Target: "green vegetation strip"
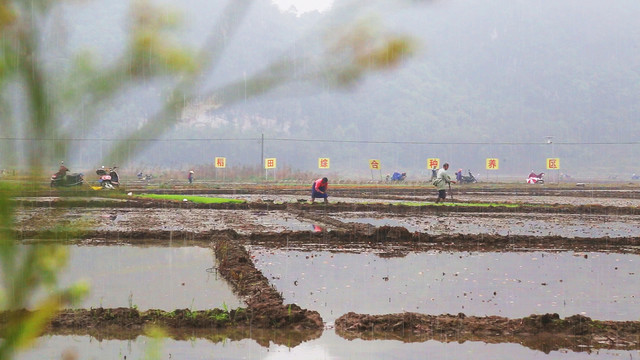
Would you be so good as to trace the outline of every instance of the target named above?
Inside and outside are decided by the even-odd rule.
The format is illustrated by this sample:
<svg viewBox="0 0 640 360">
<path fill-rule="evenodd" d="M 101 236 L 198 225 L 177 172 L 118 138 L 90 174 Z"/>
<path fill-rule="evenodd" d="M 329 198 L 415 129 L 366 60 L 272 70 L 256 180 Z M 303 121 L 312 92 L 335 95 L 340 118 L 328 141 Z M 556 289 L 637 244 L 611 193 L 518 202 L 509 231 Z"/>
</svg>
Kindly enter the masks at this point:
<svg viewBox="0 0 640 360">
<path fill-rule="evenodd" d="M 184 201 L 184 199 L 191 202 L 198 203 L 244 203 L 244 200 L 225 198 L 220 198 L 201 196 L 187 195 L 173 194 L 142 194 L 134 196 L 145 198 L 167 200 Z"/>
</svg>

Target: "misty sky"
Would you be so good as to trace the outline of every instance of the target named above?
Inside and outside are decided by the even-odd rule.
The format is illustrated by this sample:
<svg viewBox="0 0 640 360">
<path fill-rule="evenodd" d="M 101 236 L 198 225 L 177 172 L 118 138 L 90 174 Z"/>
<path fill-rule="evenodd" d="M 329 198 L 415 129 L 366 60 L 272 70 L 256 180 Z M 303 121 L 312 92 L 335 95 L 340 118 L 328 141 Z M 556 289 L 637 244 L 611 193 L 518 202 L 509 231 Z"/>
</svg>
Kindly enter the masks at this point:
<svg viewBox="0 0 640 360">
<path fill-rule="evenodd" d="M 288 10 L 293 5 L 298 11 L 300 13 L 316 10 L 320 11 L 324 11 L 329 9 L 333 2 L 333 0 L 273 0 L 273 3 L 277 4 L 282 10 Z"/>
<path fill-rule="evenodd" d="M 602 174 L 601 167 L 625 174 L 640 173 L 638 135 L 640 131 L 640 26 L 640 0 L 567 0 L 563 1 L 479 0 L 359 2 L 358 13 L 346 9 L 336 0 L 333 8 L 319 14 L 308 10 L 325 9 L 333 1 L 272 0 L 254 1 L 239 20 L 237 30 L 216 22 L 227 1 L 188 0 L 174 4 L 184 20 L 175 34 L 177 44 L 197 50 L 211 34 L 225 47 L 213 68 L 199 79 L 210 99 L 195 101 L 176 126 L 160 135 L 174 140 L 145 142 L 146 133 L 136 133 L 168 97 L 167 83 L 146 78 L 109 98 L 96 96 L 105 107 L 77 106 L 92 99 L 73 87 L 83 84 L 87 76 L 71 71 L 79 53 L 90 53 L 98 68 L 128 61 L 124 51 L 130 24 L 127 20 L 130 0 L 107 2 L 89 1 L 62 7 L 43 23 L 43 55 L 51 74 L 49 95 L 78 94 L 67 106 L 61 119 L 77 122 L 65 136 L 77 140 L 65 160 L 86 167 L 101 165 L 118 140 L 129 135 L 147 145 L 140 154 L 126 145 L 128 160 L 136 167 L 154 166 L 183 167 L 211 163 L 212 156 L 226 157 L 231 165 L 259 164 L 260 154 L 279 159 L 277 164 L 303 170 L 316 170 L 318 157 L 330 157 L 335 171 L 369 173 L 368 159 L 380 159 L 386 171 L 406 170 L 413 174 L 426 172 L 426 158 L 449 160 L 454 168 L 484 169 L 486 157 L 500 158 L 500 172 L 526 175 L 531 170 L 541 171 L 546 157 L 561 157 L 562 169 L 572 174 L 588 173 Z M 415 39 L 415 52 L 391 69 L 350 73 L 356 80 L 343 88 L 335 71 L 306 76 L 324 64 L 337 65 L 352 54 L 346 45 L 336 57 L 335 45 L 370 36 L 380 38 L 401 34 Z M 267 74 L 276 60 L 292 66 L 284 84 L 252 98 L 246 96 L 247 81 L 257 74 Z M 20 162 L 24 141 L 0 140 L 1 168 Z M 2 128 L 7 137 L 27 137 L 18 123 Z M 16 90 L 6 95 L 15 105 L 15 119 L 23 115 Z M 299 146 L 301 140 L 320 141 L 312 146 Z M 381 43 L 363 41 L 361 48 L 375 47 Z M 287 11 L 292 4 L 303 16 L 296 16 Z M 63 84 L 74 92 L 58 91 Z M 263 134 L 266 139 L 263 150 L 259 140 Z M 547 144 L 547 136 L 553 136 L 553 145 Z M 128 75 L 117 78 L 126 82 Z"/>
</svg>

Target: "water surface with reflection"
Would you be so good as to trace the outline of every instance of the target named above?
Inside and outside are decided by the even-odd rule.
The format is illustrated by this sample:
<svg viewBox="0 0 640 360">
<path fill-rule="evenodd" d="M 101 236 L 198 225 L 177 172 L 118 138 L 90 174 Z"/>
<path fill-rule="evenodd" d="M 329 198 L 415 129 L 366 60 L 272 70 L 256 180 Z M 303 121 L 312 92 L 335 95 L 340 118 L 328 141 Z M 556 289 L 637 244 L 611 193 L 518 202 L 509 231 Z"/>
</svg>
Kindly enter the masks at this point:
<svg viewBox="0 0 640 360">
<path fill-rule="evenodd" d="M 636 359 L 640 355 L 640 351 L 599 350 L 595 351 L 575 352 L 568 350 L 556 350 L 547 353 L 511 343 L 495 344 L 468 341 L 463 343 L 451 342 L 445 343 L 433 340 L 411 343 L 405 343 L 395 340 L 381 340 L 367 341 L 358 339 L 350 341 L 337 336 L 333 331 L 325 331 L 321 338 L 303 343 L 293 348 L 272 343 L 267 346 L 262 346 L 252 339 L 234 340 L 226 340 L 215 342 L 200 338 L 194 338 L 188 341 L 181 341 L 166 339 L 162 341 L 162 359 L 291 359 L 320 360 L 367 359 L 373 360 L 392 359 L 469 359 L 480 360 L 511 359 L 531 360 L 580 359 L 598 360 L 621 359 Z M 134 359 L 143 359 L 150 339 L 142 336 L 132 340 L 104 340 L 100 341 L 88 336 L 47 336 L 39 339 L 36 347 L 18 356 L 18 360 L 60 359 L 63 352 L 72 353 L 79 359 L 113 360 Z"/>
<path fill-rule="evenodd" d="M 495 315 L 512 318 L 519 318 L 534 314 L 557 313 L 562 317 L 580 314 L 599 320 L 638 320 L 640 316 L 640 256 L 620 254 L 560 252 L 515 252 L 503 253 L 489 252 L 467 253 L 423 252 L 411 253 L 401 258 L 382 258 L 371 252 L 355 253 L 342 253 L 323 251 L 308 252 L 256 248 L 251 251 L 257 266 L 285 296 L 285 303 L 291 302 L 320 313 L 325 322 L 331 323 L 338 317 L 350 311 L 368 314 L 386 314 L 406 311 L 437 315 L 463 313 L 476 316 Z"/>
<path fill-rule="evenodd" d="M 228 284 L 211 269 L 215 267 L 215 256 L 212 249 L 200 247 L 164 247 L 110 246 L 87 246 L 69 245 L 69 264 L 60 276 L 60 284 L 65 286 L 81 279 L 87 279 L 92 287 L 90 293 L 78 307 L 80 308 L 103 307 L 107 308 L 136 306 L 139 310 L 158 309 L 170 311 L 176 309 L 202 310 L 216 308 L 221 308 L 224 303 L 230 308 L 236 308 L 244 305 L 232 291 Z"/>
</svg>

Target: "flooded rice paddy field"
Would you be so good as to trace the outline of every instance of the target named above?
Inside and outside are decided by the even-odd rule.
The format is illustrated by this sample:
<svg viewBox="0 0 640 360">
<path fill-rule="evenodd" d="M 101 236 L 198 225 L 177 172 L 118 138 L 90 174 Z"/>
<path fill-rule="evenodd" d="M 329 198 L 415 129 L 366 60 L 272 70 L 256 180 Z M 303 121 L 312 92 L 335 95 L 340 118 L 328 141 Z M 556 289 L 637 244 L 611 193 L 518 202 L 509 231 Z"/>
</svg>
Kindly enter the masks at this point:
<svg viewBox="0 0 640 360">
<path fill-rule="evenodd" d="M 440 214 L 423 214 L 418 216 L 404 215 L 378 214 L 366 212 L 345 212 L 333 217 L 343 222 L 354 223 L 366 223 L 376 226 L 398 226 L 406 228 L 411 232 L 421 232 L 433 234 L 496 234 L 505 236 L 512 235 L 557 236 L 573 238 L 578 237 L 591 237 L 595 238 L 616 237 L 640 237 L 640 218 L 636 216 L 618 215 L 588 215 L 564 214 L 560 216 L 556 214 L 533 214 L 519 213 L 497 214 L 486 213 Z"/>
<path fill-rule="evenodd" d="M 231 230 L 244 235 L 265 232 L 304 231 L 317 229 L 314 225 L 320 226 L 324 230 L 334 230 L 340 228 L 349 228 L 349 224 L 365 224 L 377 227 L 384 226 L 404 227 L 409 231 L 433 234 L 483 234 L 547 236 L 603 238 L 640 237 L 640 216 L 622 215 L 550 214 L 520 213 L 496 213 L 476 212 L 454 213 L 430 212 L 417 210 L 407 214 L 370 212 L 370 211 L 327 213 L 319 205 L 307 211 L 268 210 L 182 209 L 153 208 L 149 209 L 128 208 L 124 207 L 79 209 L 31 208 L 18 211 L 16 218 L 17 229 L 23 231 L 54 229 L 60 225 L 61 218 L 65 224 L 95 231 L 110 232 L 145 231 L 204 232 L 208 231 Z"/>
<path fill-rule="evenodd" d="M 599 320 L 617 320 L 640 319 L 640 268 L 640 256 L 619 254 L 559 252 L 555 253 L 543 252 L 500 253 L 414 252 L 400 258 L 385 258 L 369 252 L 359 253 L 342 253 L 323 251 L 308 252 L 254 248 L 251 253 L 257 266 L 285 296 L 285 301 L 318 311 L 326 322 L 332 322 L 341 315 L 350 312 L 373 314 L 399 313 L 408 311 L 432 314 L 459 313 L 476 316 L 497 315 L 512 318 L 524 317 L 532 314 L 557 313 L 562 317 L 580 314 Z"/>
<path fill-rule="evenodd" d="M 460 195 L 458 200 L 463 201 L 504 202 L 513 203 L 542 204 L 562 204 L 578 206 L 579 205 L 591 205 L 596 204 L 604 206 L 635 207 L 640 206 L 640 199 L 615 198 L 613 199 L 598 197 L 591 197 L 587 196 L 579 197 L 574 197 L 562 196 L 558 197 L 554 196 L 529 196 L 525 195 L 515 197 L 507 195 Z"/>
<path fill-rule="evenodd" d="M 311 226 L 305 222 L 297 220 L 295 215 L 284 211 L 254 210 L 227 210 L 154 208 L 144 209 L 121 207 L 108 208 L 70 209 L 38 208 L 19 211 L 17 218 L 17 228 L 21 230 L 33 230 L 47 228 L 54 228 L 59 225 L 59 218 L 63 219 L 70 225 L 75 224 L 79 227 L 97 231 L 116 232 L 139 231 L 180 231 L 199 232 L 232 229 L 241 234 L 250 234 L 256 232 L 266 232 L 291 230 L 295 231 L 308 230 Z"/>
<path fill-rule="evenodd" d="M 599 359 L 640 358 L 639 333 L 634 343 L 608 339 L 556 343 L 558 336 L 530 333 L 515 338 L 507 333 L 495 337 L 439 336 L 411 331 L 391 333 L 366 332 L 355 335 L 334 329 L 334 321 L 350 312 L 375 315 L 416 313 L 433 315 L 446 314 L 485 317 L 523 318 L 533 314 L 557 313 L 561 319 L 577 314 L 604 321 L 640 321 L 640 255 L 629 247 L 586 250 L 570 248 L 571 238 L 590 238 L 594 241 L 624 238 L 639 249 L 639 215 L 564 213 L 508 213 L 417 210 L 409 212 L 393 212 L 332 210 L 331 205 L 301 206 L 307 196 L 272 194 L 223 195 L 262 205 L 254 209 L 185 208 L 160 204 L 137 208 L 119 202 L 107 207 L 68 207 L 26 206 L 18 209 L 15 229 L 28 247 L 34 230 L 73 226 L 85 229 L 84 234 L 64 237 L 70 249 L 70 268 L 61 278 L 64 285 L 86 276 L 94 289 L 81 307 L 160 309 L 209 309 L 213 307 L 244 307 L 252 299 L 239 294 L 232 278 L 222 278 L 217 272 L 221 262 L 210 246 L 222 236 L 249 251 L 247 258 L 283 298 L 282 302 L 320 313 L 325 329 L 305 339 L 298 330 L 262 330 L 256 327 L 241 335 L 230 329 L 171 330 L 171 337 L 162 341 L 163 358 L 180 359 L 359 359 L 418 358 L 443 359 L 460 358 L 489 359 Z M 70 330 L 60 333 L 52 331 L 40 338 L 36 347 L 20 355 L 19 359 L 61 358 L 64 353 L 79 359 L 142 359 L 153 340 L 138 332 L 127 336 L 123 330 L 109 335 L 96 329 L 90 334 Z M 383 226 L 441 237 L 462 234 L 564 238 L 561 247 L 521 249 L 454 251 L 429 244 L 401 243 L 392 238 L 375 245 L 367 236 Z M 625 207 L 640 205 L 640 200 L 619 198 L 530 196 L 531 203 L 579 205 L 590 204 Z M 330 198 L 345 203 L 395 203 L 407 201 L 414 195 L 393 196 L 382 194 L 378 196 Z M 455 200 L 523 202 L 524 196 L 493 195 L 458 195 Z M 205 234 L 210 240 L 193 244 L 171 233 Z M 291 203 L 291 207 L 271 209 L 269 203 Z M 143 241 L 131 241 L 134 232 L 136 237 L 148 235 Z"/>
<path fill-rule="evenodd" d="M 226 281 L 219 276 L 215 270 L 216 262 L 212 248 L 175 246 L 93 246 L 69 245 L 69 263 L 60 277 L 60 285 L 68 286 L 80 280 L 84 280 L 91 284 L 91 291 L 77 307 L 82 308 L 105 308 L 134 307 L 141 310 L 158 309 L 169 311 L 176 309 L 204 310 L 226 306 L 233 308 L 245 305 L 234 293 Z M 40 297 L 36 295 L 31 299 L 35 303 Z"/>
</svg>

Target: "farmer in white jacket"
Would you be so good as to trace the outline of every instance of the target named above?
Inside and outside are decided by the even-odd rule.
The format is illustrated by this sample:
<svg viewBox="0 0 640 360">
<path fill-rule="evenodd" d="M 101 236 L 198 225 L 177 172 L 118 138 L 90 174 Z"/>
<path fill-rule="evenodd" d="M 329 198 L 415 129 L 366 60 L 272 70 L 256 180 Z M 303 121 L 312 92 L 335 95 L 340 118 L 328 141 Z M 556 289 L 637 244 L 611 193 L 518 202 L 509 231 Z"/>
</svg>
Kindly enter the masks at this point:
<svg viewBox="0 0 640 360">
<path fill-rule="evenodd" d="M 444 163 L 442 168 L 438 170 L 436 178 L 433 182 L 433 184 L 438 190 L 438 197 L 435 202 L 438 203 L 442 200 L 443 202 L 446 198 L 446 190 L 447 186 L 451 183 L 456 183 L 456 181 L 451 180 L 450 175 L 446 172 L 449 167 L 449 163 Z"/>
</svg>

